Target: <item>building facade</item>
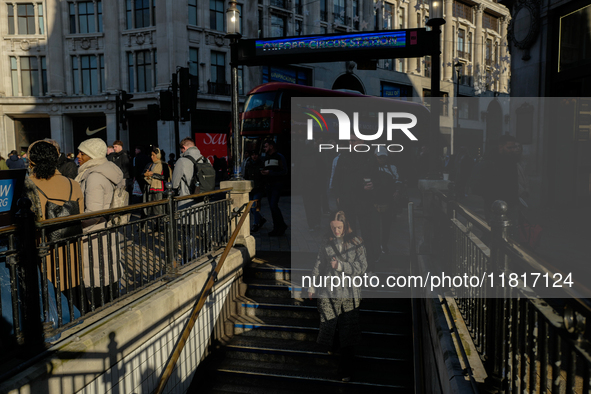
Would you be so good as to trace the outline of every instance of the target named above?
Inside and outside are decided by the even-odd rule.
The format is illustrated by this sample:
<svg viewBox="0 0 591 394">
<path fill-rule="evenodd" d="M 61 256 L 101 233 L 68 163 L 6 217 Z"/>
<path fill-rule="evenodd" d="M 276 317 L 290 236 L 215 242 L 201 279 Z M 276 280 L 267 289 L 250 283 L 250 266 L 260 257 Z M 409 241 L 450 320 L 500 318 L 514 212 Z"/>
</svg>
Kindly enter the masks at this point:
<svg viewBox="0 0 591 394">
<path fill-rule="evenodd" d="M 146 106 L 158 103 L 158 92 L 170 88 L 172 74 L 180 67 L 186 67 L 198 78 L 197 119 L 180 124 L 180 138 L 198 133 L 227 134 L 230 122 L 230 60 L 229 41 L 225 37 L 225 11 L 229 4 L 222 0 L 157 1 L 153 0 L 104 2 L 100 1 L 12 1 L 0 0 L 0 9 L 0 124 L 0 153 L 4 154 L 13 149 L 22 150 L 35 140 L 48 137 L 56 139 L 66 152 L 74 152 L 79 143 L 90 135 L 103 138 L 110 143 L 118 137 L 128 146 L 156 144 L 169 152 L 174 150 L 174 123 L 153 119 Z M 442 115 L 442 128 L 450 141 L 455 122 L 452 99 L 457 92 L 455 64 L 460 64 L 459 96 L 493 96 L 509 92 L 509 56 L 506 47 L 508 11 L 504 6 L 488 0 L 470 1 L 446 0 L 444 7 L 446 23 L 442 28 L 441 92 L 450 100 Z M 259 0 L 239 3 L 243 38 L 259 38 L 425 27 L 429 6 L 421 0 L 374 1 L 360 0 L 322 0 L 311 2 L 300 0 Z M 375 70 L 362 70 L 353 62 L 238 68 L 241 101 L 251 88 L 268 81 L 286 81 L 327 88 L 353 89 L 369 95 L 415 99 L 429 96 L 431 64 L 430 57 L 416 59 L 380 59 Z M 489 109 L 466 105 L 455 112 L 462 122 L 461 133 L 475 145 L 487 139 L 483 113 Z M 127 129 L 118 132 L 115 105 L 116 95 L 123 90 L 134 95 Z"/>
<path fill-rule="evenodd" d="M 511 96 L 522 98 L 511 109 L 511 128 L 524 149 L 523 165 L 530 180 L 531 197 L 535 205 L 556 209 L 582 207 L 591 207 L 591 101 L 588 97 L 591 86 L 591 0 L 525 0 L 504 2 L 511 11 L 513 18 L 509 30 L 510 47 L 513 58 L 511 65 Z M 518 122 L 530 125 L 524 134 Z"/>
</svg>

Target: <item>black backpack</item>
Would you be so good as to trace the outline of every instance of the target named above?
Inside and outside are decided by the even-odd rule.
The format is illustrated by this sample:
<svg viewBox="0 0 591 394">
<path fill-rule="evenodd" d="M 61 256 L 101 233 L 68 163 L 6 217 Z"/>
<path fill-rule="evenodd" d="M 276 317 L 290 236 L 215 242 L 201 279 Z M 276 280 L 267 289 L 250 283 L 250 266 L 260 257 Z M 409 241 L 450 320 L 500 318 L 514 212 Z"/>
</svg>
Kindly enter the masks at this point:
<svg viewBox="0 0 591 394">
<path fill-rule="evenodd" d="M 49 198 L 37 185 L 36 188 L 47 200 L 45 207 L 45 219 L 51 219 L 61 217 L 65 217 L 73 215 L 80 214 L 80 212 L 78 200 L 71 200 L 72 194 L 72 181 L 68 178 L 70 185 L 70 194 L 67 200 L 55 199 Z M 82 234 L 83 230 L 81 221 L 76 221 L 75 223 L 71 224 L 53 227 L 54 229 L 46 233 L 47 241 L 50 242 L 54 242 L 69 237 L 77 236 Z M 61 206 L 50 201 L 60 201 L 65 203 Z"/>
<path fill-rule="evenodd" d="M 212 191 L 215 189 L 215 179 L 216 173 L 209 160 L 202 156 L 196 160 L 191 156 L 187 155 L 182 157 L 189 159 L 193 164 L 193 175 L 190 183 L 186 184 L 189 188 L 190 194 L 202 193 Z"/>
</svg>

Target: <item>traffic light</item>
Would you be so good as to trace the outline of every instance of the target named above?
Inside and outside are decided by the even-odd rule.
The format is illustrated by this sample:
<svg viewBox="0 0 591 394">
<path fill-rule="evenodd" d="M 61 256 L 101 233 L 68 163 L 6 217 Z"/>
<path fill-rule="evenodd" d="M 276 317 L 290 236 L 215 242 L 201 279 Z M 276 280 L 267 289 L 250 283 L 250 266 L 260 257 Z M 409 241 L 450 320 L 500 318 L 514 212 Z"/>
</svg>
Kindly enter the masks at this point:
<svg viewBox="0 0 591 394">
<path fill-rule="evenodd" d="M 127 110 L 135 105 L 129 102 L 135 95 L 129 94 L 125 91 L 121 91 L 120 94 L 120 112 L 119 110 L 120 119 L 119 119 L 123 129 L 126 130 L 127 128 L 127 123 L 128 117 Z"/>
<path fill-rule="evenodd" d="M 158 121 L 159 119 L 160 121 L 160 106 L 157 104 L 149 104 L 147 107 L 148 112 L 147 116 L 149 121 L 153 123 Z"/>
<path fill-rule="evenodd" d="M 190 76 L 188 68 L 181 67 L 178 71 L 179 79 L 179 87 L 180 109 L 179 113 L 180 121 L 189 121 L 191 116 L 190 83 Z"/>
<path fill-rule="evenodd" d="M 161 120 L 165 121 L 169 121 L 174 120 L 173 103 L 173 95 L 171 91 L 160 91 L 159 94 L 160 116 Z"/>
</svg>

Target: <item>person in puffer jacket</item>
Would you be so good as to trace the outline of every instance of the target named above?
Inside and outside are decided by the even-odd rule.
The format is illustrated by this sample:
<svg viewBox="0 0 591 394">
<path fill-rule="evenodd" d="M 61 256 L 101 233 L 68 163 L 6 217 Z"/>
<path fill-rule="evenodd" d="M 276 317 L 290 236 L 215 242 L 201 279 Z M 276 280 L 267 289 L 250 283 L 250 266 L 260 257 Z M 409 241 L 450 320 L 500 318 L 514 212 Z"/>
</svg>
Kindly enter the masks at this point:
<svg viewBox="0 0 591 394">
<path fill-rule="evenodd" d="M 101 231 L 97 233 L 95 231 L 107 229 L 105 217 L 87 220 L 83 222 L 84 232 L 90 234 L 83 240 L 84 276 L 85 285 L 89 293 L 89 301 L 98 307 L 113 300 L 119 296 L 119 288 L 118 283 L 122 273 L 122 268 L 117 260 L 118 236 L 117 231 Z M 78 157 L 80 165 L 76 179 L 80 184 L 84 197 L 85 212 L 94 212 L 110 208 L 116 186 L 124 183 L 123 173 L 117 165 L 107 160 L 107 146 L 105 142 L 97 137 L 83 141 L 78 148 Z M 98 237 L 102 237 L 103 266 L 100 268 L 99 247 Z M 111 240 L 109 245 L 107 233 L 110 233 Z M 92 255 L 89 250 L 89 244 L 92 244 Z M 104 298 L 100 297 L 102 291 Z"/>
</svg>

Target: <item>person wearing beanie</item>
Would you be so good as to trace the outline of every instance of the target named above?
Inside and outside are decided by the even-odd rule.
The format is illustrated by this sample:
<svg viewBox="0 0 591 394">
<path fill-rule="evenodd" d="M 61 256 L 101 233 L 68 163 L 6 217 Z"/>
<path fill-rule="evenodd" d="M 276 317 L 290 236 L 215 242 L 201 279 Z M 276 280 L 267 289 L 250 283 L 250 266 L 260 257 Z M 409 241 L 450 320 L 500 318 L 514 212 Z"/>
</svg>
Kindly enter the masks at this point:
<svg viewBox="0 0 591 394">
<path fill-rule="evenodd" d="M 101 138 L 92 138 L 82 142 L 78 148 L 79 152 L 77 156 L 80 164 L 76 181 L 80 183 L 84 196 L 85 212 L 93 212 L 111 208 L 110 207 L 116 186 L 123 184 L 124 180 L 122 171 L 117 165 L 107 160 L 107 145 Z M 108 244 L 107 235 L 103 233 L 89 235 L 83 242 L 84 257 L 84 277 L 85 285 L 95 293 L 95 305 L 100 306 L 101 298 L 100 293 L 103 292 L 105 302 L 112 301 L 110 287 L 111 282 L 109 270 L 107 264 L 112 264 L 112 277 L 114 281 L 114 286 L 115 299 L 118 295 L 117 283 L 120 275 L 120 268 L 117 263 L 116 252 L 118 247 L 116 234 L 111 232 L 111 251 L 107 250 Z M 85 233 L 106 228 L 106 220 L 102 218 L 85 220 L 83 224 Z M 100 269 L 98 237 L 103 237 L 102 243 L 103 247 L 103 261 L 104 267 Z M 94 283 L 91 283 L 90 269 L 93 270 Z M 100 273 L 103 273 L 103 285 L 101 289 Z M 89 243 L 92 243 L 92 256 L 89 252 Z"/>
</svg>

